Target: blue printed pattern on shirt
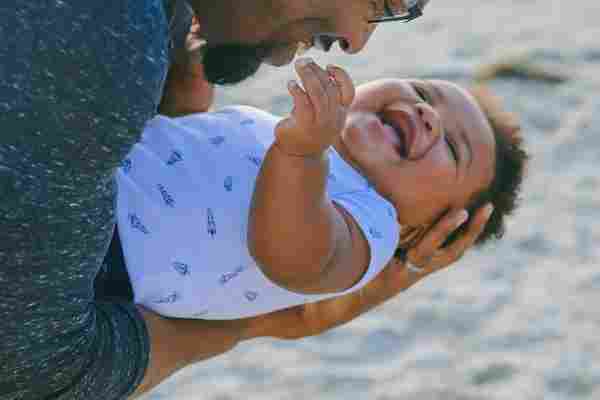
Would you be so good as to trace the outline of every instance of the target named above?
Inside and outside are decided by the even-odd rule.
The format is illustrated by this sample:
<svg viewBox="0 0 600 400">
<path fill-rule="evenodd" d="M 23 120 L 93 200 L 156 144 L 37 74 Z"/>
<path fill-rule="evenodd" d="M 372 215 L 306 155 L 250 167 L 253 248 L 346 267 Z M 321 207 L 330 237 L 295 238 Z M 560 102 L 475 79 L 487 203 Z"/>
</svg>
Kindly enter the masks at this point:
<svg viewBox="0 0 600 400">
<path fill-rule="evenodd" d="M 183 155 L 180 151 L 176 150 L 173 150 L 166 163 L 167 165 L 171 166 L 183 160 Z"/>
<path fill-rule="evenodd" d="M 217 146 L 218 146 L 225 142 L 225 137 L 223 136 L 214 136 L 209 139 L 209 141 L 212 145 Z"/>
<path fill-rule="evenodd" d="M 233 177 L 231 176 L 227 176 L 224 181 L 224 184 L 223 184 L 226 191 L 231 192 L 233 189 Z"/>
<path fill-rule="evenodd" d="M 382 239 L 383 237 L 383 235 L 380 231 L 373 227 L 370 227 L 369 230 L 370 235 L 375 238 L 378 239 Z"/>
<path fill-rule="evenodd" d="M 262 162 L 262 158 L 258 156 L 254 155 L 247 155 L 247 159 L 256 166 L 259 167 L 261 166 Z"/>
<path fill-rule="evenodd" d="M 219 282 L 222 286 L 227 284 L 228 282 L 237 277 L 240 273 L 244 271 L 244 267 L 243 266 L 239 266 L 233 271 L 228 273 L 222 274 L 220 278 L 219 277 Z"/>
<path fill-rule="evenodd" d="M 132 213 L 130 213 L 128 217 L 131 227 L 145 234 L 149 234 L 150 233 L 146 226 L 142 223 L 140 219 L 136 214 Z"/>
<path fill-rule="evenodd" d="M 249 302 L 254 302 L 258 297 L 258 293 L 254 291 L 248 290 L 249 291 L 245 291 L 244 296 Z"/>
<path fill-rule="evenodd" d="M 213 210 L 211 208 L 207 208 L 207 231 L 209 235 L 213 238 L 214 238 L 217 233 L 217 226 L 216 224 Z"/>
<path fill-rule="evenodd" d="M 171 292 L 171 293 L 165 296 L 160 297 L 152 302 L 156 304 L 172 304 L 176 302 L 180 299 L 180 295 L 176 292 Z"/>
<path fill-rule="evenodd" d="M 183 276 L 186 276 L 191 274 L 191 269 L 189 265 L 185 263 L 176 261 L 172 263 L 173 269 L 178 273 Z"/>
<path fill-rule="evenodd" d="M 158 183 L 157 187 L 165 204 L 169 207 L 174 208 L 175 206 L 175 201 L 173 197 L 167 190 L 164 185 Z"/>
</svg>

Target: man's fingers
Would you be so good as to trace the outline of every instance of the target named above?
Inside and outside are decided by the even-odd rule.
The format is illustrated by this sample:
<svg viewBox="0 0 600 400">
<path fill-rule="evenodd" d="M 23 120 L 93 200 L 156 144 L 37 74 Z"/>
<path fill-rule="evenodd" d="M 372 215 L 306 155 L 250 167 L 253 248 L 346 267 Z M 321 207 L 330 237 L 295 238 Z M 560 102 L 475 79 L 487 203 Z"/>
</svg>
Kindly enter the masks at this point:
<svg viewBox="0 0 600 400">
<path fill-rule="evenodd" d="M 362 300 L 363 305 L 371 306 L 375 306 L 388 300 L 396 295 L 400 292 L 408 288 L 426 275 L 414 276 L 409 273 L 406 268 L 406 264 L 397 258 L 393 258 L 383 270 L 370 282 L 361 290 Z"/>
<path fill-rule="evenodd" d="M 449 264 L 459 259 L 465 251 L 473 245 L 483 230 L 493 211 L 493 205 L 489 204 L 480 208 L 470 222 L 466 231 L 459 238 L 446 248 L 441 251 L 442 254 L 437 258 L 436 263 L 445 264 Z"/>
<path fill-rule="evenodd" d="M 409 250 L 408 254 L 409 260 L 415 264 L 420 266 L 424 264 L 433 257 L 449 235 L 465 222 L 468 217 L 468 213 L 464 210 L 459 210 L 461 211 L 448 213 L 430 229 L 416 246 Z"/>
<path fill-rule="evenodd" d="M 470 223 L 467 232 L 466 236 L 473 236 L 473 241 L 480 235 L 492 214 L 493 214 L 494 208 L 492 204 L 487 204 L 487 205 L 478 209 L 473 219 Z"/>
</svg>

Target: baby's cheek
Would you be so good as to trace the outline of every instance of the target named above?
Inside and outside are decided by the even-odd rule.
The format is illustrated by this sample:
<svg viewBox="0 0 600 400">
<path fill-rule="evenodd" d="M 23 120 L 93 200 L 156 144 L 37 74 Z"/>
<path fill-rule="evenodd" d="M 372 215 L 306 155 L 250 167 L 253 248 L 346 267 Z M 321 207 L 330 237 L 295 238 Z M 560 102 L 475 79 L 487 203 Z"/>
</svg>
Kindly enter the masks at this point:
<svg viewBox="0 0 600 400">
<path fill-rule="evenodd" d="M 375 116 L 368 114 L 355 115 L 350 116 L 348 119 L 343 136 L 346 145 L 353 153 L 365 153 L 376 150 L 382 141 L 381 129 L 381 125 L 379 121 Z"/>
</svg>

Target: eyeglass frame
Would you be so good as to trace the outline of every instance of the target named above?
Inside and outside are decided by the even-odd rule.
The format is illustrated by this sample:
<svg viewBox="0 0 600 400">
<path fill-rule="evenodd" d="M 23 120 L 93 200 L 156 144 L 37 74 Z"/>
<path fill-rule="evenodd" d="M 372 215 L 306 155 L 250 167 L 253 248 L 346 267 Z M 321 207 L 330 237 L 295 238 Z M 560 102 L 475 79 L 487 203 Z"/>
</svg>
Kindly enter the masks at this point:
<svg viewBox="0 0 600 400">
<path fill-rule="evenodd" d="M 408 14 L 399 15 L 395 15 L 388 2 L 388 0 L 384 0 L 384 4 L 385 16 L 375 19 L 368 20 L 367 22 L 371 24 L 375 24 L 387 22 L 397 21 L 401 21 L 406 23 L 411 21 L 422 16 L 423 12 L 420 3 L 420 1 L 416 1 L 415 4 L 408 8 Z"/>
</svg>

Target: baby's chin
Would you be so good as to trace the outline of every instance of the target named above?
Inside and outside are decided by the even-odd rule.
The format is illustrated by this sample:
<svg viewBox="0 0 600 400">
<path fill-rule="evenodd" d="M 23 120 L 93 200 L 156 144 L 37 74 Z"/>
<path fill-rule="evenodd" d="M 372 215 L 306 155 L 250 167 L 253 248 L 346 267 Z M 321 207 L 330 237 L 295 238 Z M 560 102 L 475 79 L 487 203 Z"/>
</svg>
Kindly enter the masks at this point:
<svg viewBox="0 0 600 400">
<path fill-rule="evenodd" d="M 376 141 L 373 140 L 372 134 L 380 129 L 380 121 L 375 117 L 365 113 L 361 113 L 359 114 L 351 114 L 348 119 L 343 131 L 342 130 L 341 138 L 345 145 L 353 154 L 357 155 L 357 153 L 368 153 L 372 151 L 376 151 L 377 145 Z"/>
</svg>

